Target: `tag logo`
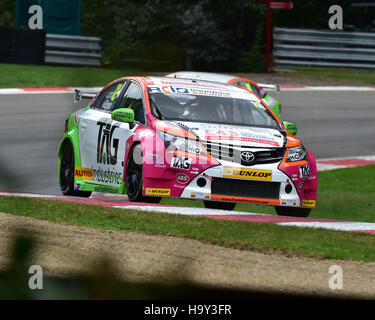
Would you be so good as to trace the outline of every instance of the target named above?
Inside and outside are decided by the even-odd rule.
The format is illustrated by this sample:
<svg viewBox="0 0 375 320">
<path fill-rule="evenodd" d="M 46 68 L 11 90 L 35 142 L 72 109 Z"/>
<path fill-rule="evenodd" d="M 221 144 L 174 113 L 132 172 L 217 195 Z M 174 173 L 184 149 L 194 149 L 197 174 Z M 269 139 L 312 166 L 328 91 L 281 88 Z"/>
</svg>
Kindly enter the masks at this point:
<svg viewBox="0 0 375 320">
<path fill-rule="evenodd" d="M 116 129 L 120 127 L 118 126 L 120 125 L 103 122 L 99 120 L 96 124 L 99 126 L 97 146 L 97 163 L 112 165 L 116 165 L 117 161 L 118 149 L 119 139 L 113 139 L 113 134 Z M 114 150 L 114 154 L 112 154 L 112 147 Z"/>
<path fill-rule="evenodd" d="M 192 159 L 190 158 L 177 156 L 173 156 L 171 160 L 171 167 L 180 169 L 189 170 L 190 168 L 191 163 Z"/>
<path fill-rule="evenodd" d="M 299 168 L 300 174 L 300 178 L 302 178 L 309 177 L 310 175 L 310 166 L 308 165 L 303 165 L 305 166 L 300 166 Z"/>
</svg>

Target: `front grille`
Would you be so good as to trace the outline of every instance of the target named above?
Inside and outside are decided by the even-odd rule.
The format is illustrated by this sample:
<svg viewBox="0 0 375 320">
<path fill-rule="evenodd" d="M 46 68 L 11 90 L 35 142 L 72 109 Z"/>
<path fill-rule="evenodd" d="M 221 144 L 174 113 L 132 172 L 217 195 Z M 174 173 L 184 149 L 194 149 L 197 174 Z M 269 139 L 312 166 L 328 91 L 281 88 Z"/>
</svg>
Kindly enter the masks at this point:
<svg viewBox="0 0 375 320">
<path fill-rule="evenodd" d="M 261 198 L 270 199 L 278 199 L 279 197 L 280 183 L 278 182 L 251 181 L 224 178 L 213 178 L 213 181 L 211 183 L 211 192 L 212 194 L 232 196 L 249 197 Z"/>
<path fill-rule="evenodd" d="M 273 148 L 265 149 L 263 148 L 256 152 L 256 149 L 244 146 L 238 146 L 231 144 L 220 143 L 211 141 L 202 141 L 201 142 L 211 156 L 218 160 L 223 160 L 240 164 L 246 166 L 252 166 L 258 164 L 263 164 L 280 162 L 283 158 L 285 154 L 285 148 Z M 245 162 L 241 158 L 241 151 L 250 151 L 254 154 L 255 158 L 250 164 Z"/>
</svg>

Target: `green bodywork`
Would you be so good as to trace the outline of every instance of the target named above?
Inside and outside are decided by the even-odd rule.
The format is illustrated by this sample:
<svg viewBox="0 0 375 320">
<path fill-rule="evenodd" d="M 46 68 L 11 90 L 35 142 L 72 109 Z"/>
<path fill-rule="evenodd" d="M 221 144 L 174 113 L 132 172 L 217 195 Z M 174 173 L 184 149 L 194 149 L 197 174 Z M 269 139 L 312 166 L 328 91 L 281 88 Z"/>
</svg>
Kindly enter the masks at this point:
<svg viewBox="0 0 375 320">
<path fill-rule="evenodd" d="M 77 111 L 69 115 L 67 124 L 67 128 L 65 133 L 60 142 L 57 155 L 58 155 L 58 183 L 60 183 L 60 169 L 63 146 L 65 143 L 70 142 L 73 147 L 74 153 L 75 169 L 81 167 L 81 162 L 79 142 L 79 131 L 80 115 L 87 111 L 89 109 L 89 105 L 83 109 Z M 74 184 L 79 184 L 80 186 L 79 190 L 84 191 L 101 192 L 126 194 L 126 185 L 123 181 L 119 187 L 108 186 L 94 183 L 88 182 L 82 179 L 74 178 Z"/>
<path fill-rule="evenodd" d="M 282 120 L 281 116 L 280 103 L 277 99 L 273 98 L 274 100 L 274 104 L 272 107 L 270 104 L 270 97 L 268 93 L 267 92 L 263 99 L 266 103 L 271 109 L 276 116 L 277 116 L 280 121 Z"/>
<path fill-rule="evenodd" d="M 283 121 L 283 124 L 289 133 L 293 134 L 291 135 L 296 135 L 297 133 L 297 128 L 294 123 L 287 121 Z"/>
</svg>

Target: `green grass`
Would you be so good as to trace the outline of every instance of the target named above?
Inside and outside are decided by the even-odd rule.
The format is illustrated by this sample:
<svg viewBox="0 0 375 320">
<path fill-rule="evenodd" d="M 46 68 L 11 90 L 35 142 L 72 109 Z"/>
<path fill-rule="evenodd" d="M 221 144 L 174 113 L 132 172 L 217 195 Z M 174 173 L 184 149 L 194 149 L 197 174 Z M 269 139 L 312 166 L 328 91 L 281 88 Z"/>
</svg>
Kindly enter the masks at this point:
<svg viewBox="0 0 375 320">
<path fill-rule="evenodd" d="M 72 67 L 27 65 L 7 64 L 0 64 L 0 88 L 21 87 L 81 87 L 104 86 L 113 80 L 123 76 L 153 74 L 153 73 L 136 70 L 131 68 L 122 70 L 87 67 Z M 330 79 L 346 81 L 361 84 L 375 84 L 375 71 L 363 71 L 347 68 L 327 68 L 308 67 L 304 68 L 296 68 L 293 72 L 279 73 L 289 77 L 304 78 L 304 77 L 322 79 Z"/>
<path fill-rule="evenodd" d="M 330 171 L 318 172 L 318 193 L 317 208 L 313 209 L 309 217 L 313 218 L 332 219 L 352 221 L 371 222 L 375 222 L 375 165 L 361 167 L 340 169 Z M 271 214 L 275 214 L 274 208 L 269 206 L 265 206 L 242 204 L 237 204 L 235 211 L 241 211 Z M 175 199 L 164 198 L 161 203 L 165 204 L 204 207 L 203 202 L 195 200 Z"/>
<path fill-rule="evenodd" d="M 375 237 L 369 234 L 344 232 L 328 230 L 278 226 L 273 224 L 265 224 L 247 223 L 236 221 L 217 220 L 208 218 L 156 213 L 142 212 L 66 202 L 25 198 L 0 197 L 0 212 L 6 212 L 16 215 L 36 218 L 51 221 L 63 222 L 88 227 L 109 230 L 113 230 L 173 236 L 194 239 L 208 243 L 245 250 L 275 251 L 293 255 L 300 255 L 331 259 L 345 259 L 369 262 L 375 261 Z"/>
<path fill-rule="evenodd" d="M 117 209 L 72 203 L 24 198 L 0 197 L 0 211 L 17 215 L 37 218 L 52 221 L 65 222 L 93 228 L 165 235 L 190 238 L 209 243 L 246 250 L 279 251 L 284 253 L 332 259 L 345 259 L 363 261 L 375 261 L 375 236 L 370 234 L 345 232 L 319 229 L 288 227 L 271 224 L 259 224 L 247 222 L 218 220 L 207 218 Z M 375 222 L 375 185 L 374 178 L 375 165 L 362 167 L 335 170 L 318 173 L 318 208 L 312 211 L 311 217 L 320 218 Z M 237 210 L 266 213 L 273 213 L 273 207 L 257 206 L 241 204 L 237 206 Z M 162 203 L 176 205 L 203 206 L 202 201 L 175 199 L 163 199 Z"/>
<path fill-rule="evenodd" d="M 0 87 L 4 88 L 17 87 L 73 87 L 78 86 L 82 87 L 103 86 L 116 79 L 124 76 L 135 75 L 141 75 L 145 73 L 134 70 L 121 70 L 87 67 L 70 67 L 48 66 L 27 65 L 5 64 L 0 64 Z"/>
<path fill-rule="evenodd" d="M 327 79 L 351 82 L 355 84 L 375 84 L 375 71 L 360 70 L 356 69 L 346 68 L 330 68 L 308 67 L 302 68 L 295 68 L 292 72 L 280 73 L 288 77 L 305 78 Z"/>
</svg>

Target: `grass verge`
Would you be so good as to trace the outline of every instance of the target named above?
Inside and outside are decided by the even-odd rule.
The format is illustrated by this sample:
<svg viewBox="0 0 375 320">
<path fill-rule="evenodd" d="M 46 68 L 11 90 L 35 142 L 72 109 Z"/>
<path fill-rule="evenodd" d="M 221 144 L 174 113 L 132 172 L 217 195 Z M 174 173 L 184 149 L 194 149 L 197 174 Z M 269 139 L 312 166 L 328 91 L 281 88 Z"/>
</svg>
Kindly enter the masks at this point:
<svg viewBox="0 0 375 320">
<path fill-rule="evenodd" d="M 76 87 L 84 87 L 103 86 L 116 79 L 121 77 L 133 75 L 141 75 L 146 73 L 131 69 L 125 70 L 121 70 L 87 67 L 69 67 L 51 66 L 4 64 L 0 64 L 0 87 L 4 88 L 17 87 Z"/>
<path fill-rule="evenodd" d="M 375 84 L 375 71 L 362 70 L 347 68 L 330 68 L 308 67 L 302 68 L 293 68 L 293 71 L 286 73 L 281 72 L 281 74 L 289 77 L 304 78 L 314 78 L 323 80 L 326 79 L 330 79 L 338 81 L 346 81 L 359 84 Z"/>
<path fill-rule="evenodd" d="M 100 229 L 133 232 L 141 232 L 152 234 L 190 238 L 212 244 L 246 250 L 276 251 L 292 255 L 302 255 L 320 258 L 353 260 L 369 262 L 375 261 L 375 236 L 362 233 L 355 233 L 318 229 L 313 229 L 281 226 L 270 224 L 245 223 L 240 221 L 227 221 L 208 218 L 136 211 L 57 201 L 23 198 L 0 197 L 0 211 L 16 215 L 36 218 L 50 221 L 70 223 L 76 225 Z"/>
<path fill-rule="evenodd" d="M 375 175 L 375 165 L 368 166 L 342 169 L 320 172 L 318 174 L 318 195 L 317 208 L 313 209 L 309 217 L 313 218 L 332 219 L 352 221 L 371 222 L 375 222 L 375 182 L 373 178 Z M 235 211 L 240 211 L 271 214 L 275 214 L 274 207 L 244 204 L 237 204 Z M 164 198 L 161 203 L 165 204 L 202 207 L 204 206 L 202 201 L 180 199 Z"/>
<path fill-rule="evenodd" d="M 153 73 L 141 71 L 131 68 L 122 70 L 90 67 L 68 67 L 41 65 L 0 64 L 0 87 L 4 88 L 15 87 L 81 87 L 104 86 L 113 80 L 124 76 L 137 75 L 154 74 Z M 375 71 L 366 71 L 347 68 L 330 68 L 307 67 L 303 68 L 295 68 L 294 71 L 286 73 L 280 72 L 280 74 L 288 77 L 305 78 L 314 78 L 323 80 L 328 79 L 347 81 L 356 84 L 375 84 Z"/>
</svg>

